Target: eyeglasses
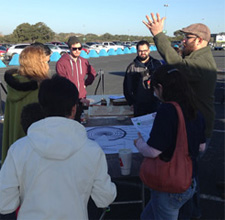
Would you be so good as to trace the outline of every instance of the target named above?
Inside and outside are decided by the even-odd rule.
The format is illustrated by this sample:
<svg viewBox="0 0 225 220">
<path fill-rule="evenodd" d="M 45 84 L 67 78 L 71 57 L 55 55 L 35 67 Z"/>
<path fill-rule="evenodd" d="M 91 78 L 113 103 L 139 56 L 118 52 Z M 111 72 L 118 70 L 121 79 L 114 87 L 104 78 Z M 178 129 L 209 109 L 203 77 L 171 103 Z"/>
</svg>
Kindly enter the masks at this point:
<svg viewBox="0 0 225 220">
<path fill-rule="evenodd" d="M 199 38 L 196 36 L 183 36 L 185 37 L 183 38 L 188 40 L 192 38 Z"/>
<path fill-rule="evenodd" d="M 139 53 L 144 53 L 148 52 L 148 50 L 138 50 Z"/>
<path fill-rule="evenodd" d="M 74 51 L 78 50 L 81 51 L 82 49 L 82 47 L 72 47 L 74 48 L 70 48 Z"/>
</svg>

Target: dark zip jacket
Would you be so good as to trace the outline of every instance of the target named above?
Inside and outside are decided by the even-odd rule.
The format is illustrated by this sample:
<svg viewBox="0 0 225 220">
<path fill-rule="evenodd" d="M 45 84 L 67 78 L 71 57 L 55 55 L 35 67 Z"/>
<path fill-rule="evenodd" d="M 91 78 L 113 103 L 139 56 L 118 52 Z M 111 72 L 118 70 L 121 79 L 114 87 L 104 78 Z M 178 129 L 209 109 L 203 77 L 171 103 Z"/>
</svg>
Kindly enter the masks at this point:
<svg viewBox="0 0 225 220">
<path fill-rule="evenodd" d="M 154 92 L 153 87 L 152 89 L 150 85 L 151 77 L 152 73 L 160 66 L 162 65 L 160 61 L 150 56 L 148 62 L 144 63 L 141 62 L 137 56 L 132 63 L 127 68 L 124 80 L 123 87 L 124 95 L 129 105 L 133 105 L 135 109 L 140 107 L 144 110 L 143 113 L 144 114 L 150 113 L 156 111 L 156 107 L 159 103 L 158 99 L 154 96 Z M 143 115 L 138 113 L 134 115 Z"/>
</svg>

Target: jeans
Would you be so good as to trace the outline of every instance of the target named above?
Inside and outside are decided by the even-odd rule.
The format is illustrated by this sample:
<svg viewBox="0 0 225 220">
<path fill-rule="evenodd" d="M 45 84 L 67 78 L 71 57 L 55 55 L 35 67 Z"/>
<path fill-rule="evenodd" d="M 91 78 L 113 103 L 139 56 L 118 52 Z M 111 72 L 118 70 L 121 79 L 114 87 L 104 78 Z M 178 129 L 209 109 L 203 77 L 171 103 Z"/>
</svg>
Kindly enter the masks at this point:
<svg viewBox="0 0 225 220">
<path fill-rule="evenodd" d="M 199 218 L 201 217 L 200 200 L 200 190 L 198 172 L 199 172 L 197 169 L 196 178 L 196 190 L 192 198 L 183 205 L 180 210 L 179 216 L 179 220 L 188 220 L 192 218 Z M 197 160 L 199 162 L 203 156 L 206 152 L 209 146 L 211 138 L 207 138 L 206 141 L 206 146 L 205 151 L 200 153 Z"/>
<path fill-rule="evenodd" d="M 193 196 L 196 186 L 196 182 L 194 178 L 193 181 L 191 185 L 185 192 L 181 193 L 170 193 L 155 191 L 156 190 L 151 190 L 151 198 L 149 202 L 146 206 L 141 215 L 141 219 L 144 220 L 177 220 L 180 207 Z"/>
</svg>

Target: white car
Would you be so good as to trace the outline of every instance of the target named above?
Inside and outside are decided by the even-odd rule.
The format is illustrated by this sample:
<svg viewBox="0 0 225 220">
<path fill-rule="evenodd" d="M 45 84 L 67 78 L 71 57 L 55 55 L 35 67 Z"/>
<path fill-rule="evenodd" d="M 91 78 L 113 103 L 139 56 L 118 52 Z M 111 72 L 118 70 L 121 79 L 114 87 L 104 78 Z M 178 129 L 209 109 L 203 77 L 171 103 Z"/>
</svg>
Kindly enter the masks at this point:
<svg viewBox="0 0 225 220">
<path fill-rule="evenodd" d="M 98 53 L 99 53 L 101 49 L 105 49 L 106 51 L 110 50 L 108 48 L 100 44 L 94 44 L 90 46 L 89 45 L 89 50 L 93 49 L 94 50 Z"/>
<path fill-rule="evenodd" d="M 17 44 L 13 45 L 10 47 L 8 49 L 5 55 L 5 59 L 8 60 L 9 60 L 16 54 L 20 54 L 24 48 L 30 45 L 31 44 L 25 43 L 23 44 Z"/>
<path fill-rule="evenodd" d="M 70 50 L 68 46 L 66 45 L 56 45 L 61 49 L 67 51 L 67 53 L 70 53 Z"/>
<path fill-rule="evenodd" d="M 62 49 L 58 46 L 51 44 L 47 43 L 43 45 L 45 45 L 48 46 L 51 51 L 53 52 L 57 52 L 61 55 L 65 54 L 66 52 L 67 54 L 68 49 L 66 48 L 67 49 Z"/>
<path fill-rule="evenodd" d="M 107 51 L 112 48 L 116 51 L 118 48 L 121 48 L 123 51 L 124 47 L 125 46 L 119 45 L 114 44 L 116 43 L 110 42 L 102 42 L 102 46 L 106 47 L 107 49 Z"/>
</svg>

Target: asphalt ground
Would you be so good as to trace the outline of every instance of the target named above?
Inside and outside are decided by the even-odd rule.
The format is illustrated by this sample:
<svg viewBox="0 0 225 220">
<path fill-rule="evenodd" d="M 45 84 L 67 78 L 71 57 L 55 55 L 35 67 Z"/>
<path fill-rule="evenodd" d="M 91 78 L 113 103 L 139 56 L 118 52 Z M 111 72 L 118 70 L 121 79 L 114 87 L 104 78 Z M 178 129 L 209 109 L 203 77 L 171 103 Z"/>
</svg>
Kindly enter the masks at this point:
<svg viewBox="0 0 225 220">
<path fill-rule="evenodd" d="M 201 219 L 214 220 L 225 219 L 224 209 L 225 211 L 225 182 L 224 175 L 225 177 L 224 162 L 224 129 L 225 119 L 224 110 L 225 66 L 225 51 L 212 51 L 217 64 L 218 69 L 216 89 L 215 92 L 215 104 L 216 116 L 213 134 L 209 148 L 200 162 L 200 175 L 201 203 L 202 215 Z M 135 58 L 136 54 L 129 54 L 127 55 L 121 55 L 88 59 L 97 72 L 101 70 L 104 71 L 104 94 L 123 94 L 123 87 L 122 87 L 125 71 L 129 63 Z M 114 205 L 110 206 L 110 211 L 105 214 L 105 219 L 139 219 L 142 208 L 140 204 L 131 204 L 125 205 Z M 118 196 L 117 200 L 132 199 L 140 199 L 140 184 L 134 182 L 129 185 L 117 182 L 118 192 Z M 88 95 L 94 95 L 99 80 L 99 76 L 97 76 L 93 84 L 87 88 Z M 4 76 L 5 69 L 15 68 L 12 66 L 5 68 L 0 68 L 0 80 L 5 88 Z M 93 204 L 91 204 L 91 213 L 98 218 L 100 217 L 102 210 L 95 209 Z M 50 62 L 50 69 L 52 76 L 55 72 L 55 62 Z M 6 96 L 2 88 L 0 88 L 3 107 Z M 151 54 L 154 58 L 161 59 L 160 55 L 156 52 L 151 52 Z M 146 202 L 147 202 L 150 196 L 148 189 L 145 190 Z M 101 83 L 96 94 L 103 94 Z M 2 124 L 0 124 L 0 140 L 2 133 Z"/>
</svg>

